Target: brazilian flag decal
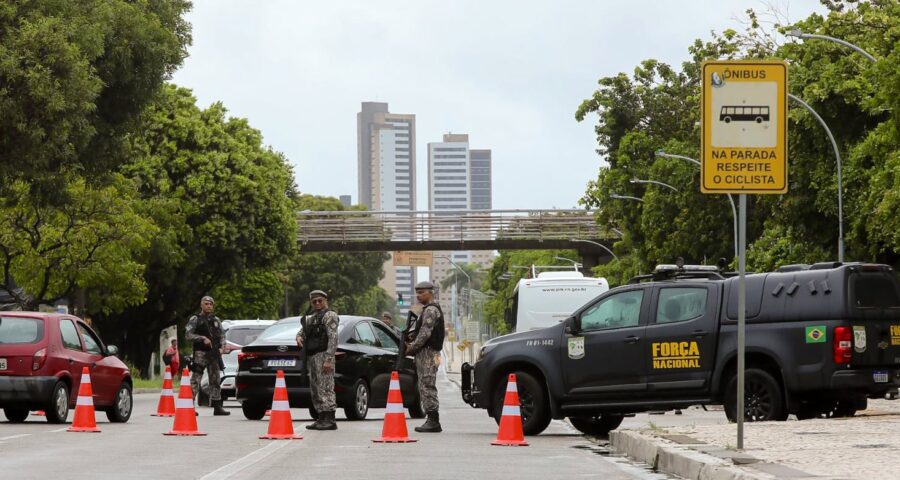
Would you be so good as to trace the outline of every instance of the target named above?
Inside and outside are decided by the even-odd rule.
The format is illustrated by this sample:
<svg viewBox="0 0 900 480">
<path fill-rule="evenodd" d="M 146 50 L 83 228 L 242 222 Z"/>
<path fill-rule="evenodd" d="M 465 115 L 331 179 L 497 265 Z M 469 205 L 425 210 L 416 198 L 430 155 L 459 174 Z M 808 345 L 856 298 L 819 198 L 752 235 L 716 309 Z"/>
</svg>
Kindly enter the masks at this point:
<svg viewBox="0 0 900 480">
<path fill-rule="evenodd" d="M 826 343 L 826 328 L 823 324 L 819 326 L 813 326 L 805 328 L 805 342 L 809 344 L 812 343 Z"/>
</svg>

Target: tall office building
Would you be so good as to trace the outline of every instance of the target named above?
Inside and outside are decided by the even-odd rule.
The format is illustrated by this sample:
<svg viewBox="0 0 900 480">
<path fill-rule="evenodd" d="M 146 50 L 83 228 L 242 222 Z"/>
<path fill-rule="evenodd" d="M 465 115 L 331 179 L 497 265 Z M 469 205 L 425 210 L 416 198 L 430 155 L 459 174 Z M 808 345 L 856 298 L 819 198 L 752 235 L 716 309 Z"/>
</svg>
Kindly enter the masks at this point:
<svg viewBox="0 0 900 480">
<path fill-rule="evenodd" d="M 492 204 L 491 193 L 491 150 L 470 150 L 468 134 L 445 134 L 442 142 L 428 143 L 428 182 L 429 208 L 434 216 L 464 215 L 464 213 L 441 213 L 445 211 L 490 210 Z M 493 251 L 448 251 L 435 253 L 431 269 L 431 278 L 441 286 L 441 303 L 450 308 L 450 295 L 444 284 L 454 267 L 447 259 L 451 259 L 455 264 L 474 263 L 484 268 L 489 268 L 494 258 Z M 459 283 L 458 288 L 468 288 L 464 280 Z"/>
<path fill-rule="evenodd" d="M 376 211 L 413 211 L 416 205 L 415 177 L 415 115 L 389 113 L 387 103 L 375 102 L 363 102 L 357 117 L 358 131 L 358 174 L 359 202 Z M 403 294 L 405 304 L 401 310 L 404 315 L 414 297 L 415 267 L 394 267 L 390 258 L 385 264 L 385 276 L 379 285 L 396 299 L 398 294 Z M 394 232 L 400 236 L 404 232 Z"/>
</svg>

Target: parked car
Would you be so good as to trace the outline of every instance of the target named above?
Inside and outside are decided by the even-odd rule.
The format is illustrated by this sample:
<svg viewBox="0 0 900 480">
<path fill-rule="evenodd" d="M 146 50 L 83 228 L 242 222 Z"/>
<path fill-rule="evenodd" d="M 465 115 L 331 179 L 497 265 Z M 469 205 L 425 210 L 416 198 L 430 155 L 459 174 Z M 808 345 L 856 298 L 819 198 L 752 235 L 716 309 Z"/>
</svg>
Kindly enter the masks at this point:
<svg viewBox="0 0 900 480">
<path fill-rule="evenodd" d="M 544 430 L 552 418 L 567 418 L 583 433 L 603 435 L 618 427 L 625 415 L 652 410 L 678 409 L 700 404 L 722 404 L 729 421 L 737 420 L 736 366 L 738 301 L 738 279 L 713 267 L 660 265 L 652 275 L 637 277 L 629 284 L 611 290 L 585 305 L 559 325 L 529 332 L 506 335 L 484 343 L 477 363 L 462 365 L 462 394 L 464 401 L 500 420 L 508 373 L 516 373 L 525 435 L 535 435 Z M 746 323 L 745 418 L 750 421 L 785 420 L 791 413 L 802 419 L 826 416 L 851 416 L 866 407 L 868 397 L 880 398 L 900 387 L 900 279 L 889 265 L 827 262 L 818 264 L 785 266 L 775 272 L 746 275 Z"/>
<path fill-rule="evenodd" d="M 32 410 L 44 410 L 49 423 L 64 423 L 67 419 L 69 409 L 75 407 L 83 367 L 89 367 L 95 408 L 106 413 L 111 422 L 127 422 L 132 412 L 132 378 L 126 365 L 116 357 L 117 349 L 114 345 L 105 346 L 96 333 L 79 318 L 64 313 L 18 312 L 0 312 L 0 406 L 9 422 L 23 422 Z"/>
<path fill-rule="evenodd" d="M 385 408 L 391 373 L 394 369 L 398 354 L 399 337 L 387 326 L 375 318 L 341 315 L 339 324 L 335 371 L 335 390 L 338 407 L 343 409 L 348 419 L 357 420 L 366 418 L 369 408 Z M 294 340 L 300 328 L 300 317 L 290 317 L 280 321 L 263 332 L 256 341 L 244 347 L 238 356 L 237 397 L 246 418 L 259 421 L 271 406 L 277 370 L 284 370 L 290 406 L 294 408 L 309 408 L 313 419 L 318 415 L 312 407 L 308 374 L 305 369 L 305 358 Z M 399 370 L 401 391 L 404 403 L 412 418 L 423 418 L 424 414 L 416 387 L 417 378 L 413 358 L 405 357 Z"/>
<path fill-rule="evenodd" d="M 274 324 L 275 320 L 258 320 L 222 320 L 222 326 L 225 332 L 226 343 L 223 358 L 225 368 L 220 377 L 221 393 L 222 401 L 235 396 L 235 378 L 237 371 L 238 361 L 237 357 L 243 346 L 253 342 L 265 329 Z M 209 385 L 208 372 L 204 370 L 198 395 L 198 404 L 203 405 L 209 404 Z"/>
</svg>

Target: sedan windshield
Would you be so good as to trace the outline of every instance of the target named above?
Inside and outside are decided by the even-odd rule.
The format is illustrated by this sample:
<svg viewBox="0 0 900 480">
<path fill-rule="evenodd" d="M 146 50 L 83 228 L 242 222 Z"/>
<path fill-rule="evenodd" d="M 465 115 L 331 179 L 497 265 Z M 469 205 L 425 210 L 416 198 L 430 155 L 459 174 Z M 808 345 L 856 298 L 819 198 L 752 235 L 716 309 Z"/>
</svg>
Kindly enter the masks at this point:
<svg viewBox="0 0 900 480">
<path fill-rule="evenodd" d="M 266 329 L 263 333 L 259 335 L 258 340 L 268 342 L 284 342 L 293 343 L 295 338 L 301 327 L 299 318 L 290 318 L 282 320 Z M 339 322 L 338 331 L 340 332 L 346 324 L 343 322 Z"/>
</svg>

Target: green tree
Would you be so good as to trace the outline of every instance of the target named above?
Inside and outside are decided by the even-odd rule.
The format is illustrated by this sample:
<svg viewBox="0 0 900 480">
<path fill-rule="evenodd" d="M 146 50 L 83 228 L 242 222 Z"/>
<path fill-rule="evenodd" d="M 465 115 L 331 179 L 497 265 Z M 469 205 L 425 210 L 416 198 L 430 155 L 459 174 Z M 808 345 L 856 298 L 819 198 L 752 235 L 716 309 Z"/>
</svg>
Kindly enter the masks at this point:
<svg viewBox="0 0 900 480">
<path fill-rule="evenodd" d="M 229 285 L 241 286 L 241 276 L 267 270 L 278 271 L 286 264 L 295 247 L 294 203 L 296 196 L 292 171 L 283 155 L 263 145 L 260 132 L 250 127 L 245 119 L 226 118 L 227 110 L 219 103 L 200 109 L 190 91 L 170 85 L 165 88 L 162 97 L 144 112 L 140 134 L 130 139 L 129 150 L 133 159 L 122 167 L 123 174 L 134 180 L 148 216 L 161 230 L 152 239 L 145 278 L 149 288 L 144 303 L 121 312 L 93 317 L 107 336 L 123 346 L 127 356 L 144 371 L 156 337 L 162 328 L 184 322 L 197 309 L 201 296 Z M 254 302 L 265 304 L 271 293 L 263 292 Z M 230 292 L 225 298 L 235 298 L 248 293 Z M 265 275 L 257 281 L 267 282 Z"/>
<path fill-rule="evenodd" d="M 133 191 L 133 184 L 120 175 L 114 175 L 105 187 L 93 187 L 80 177 L 70 176 L 60 181 L 57 191 L 58 201 L 51 205 L 39 201 L 27 182 L 19 180 L 8 186 L 0 199 L 0 276 L 3 282 L 0 286 L 12 294 L 19 307 L 34 311 L 41 305 L 72 297 L 78 290 L 86 292 L 87 302 L 93 309 L 103 312 L 120 311 L 127 306 L 141 303 L 148 288 L 143 278 L 145 257 L 152 237 L 158 232 L 158 228 L 145 216 Z"/>
<path fill-rule="evenodd" d="M 278 319 L 278 310 L 284 301 L 284 284 L 283 275 L 267 269 L 255 269 L 238 272 L 230 282 L 216 286 L 212 291 L 212 295 L 216 301 L 216 312 L 219 317 L 225 319 Z"/>
<path fill-rule="evenodd" d="M 383 266 L 388 257 L 387 253 L 383 252 L 311 253 L 304 253 L 301 248 L 300 252 L 293 257 L 288 272 L 289 280 L 288 299 L 286 315 L 302 314 L 309 307 L 308 294 L 311 290 L 319 289 L 328 293 L 330 306 L 340 313 L 359 315 L 378 316 L 383 310 L 390 310 L 393 302 L 377 284 L 384 274 Z M 297 211 L 343 211 L 348 209 L 336 198 L 310 195 L 301 195 L 296 204 Z M 363 206 L 354 206 L 349 210 L 362 210 Z"/>
<path fill-rule="evenodd" d="M 447 276 L 440 286 L 442 290 L 448 290 L 455 286 L 459 289 L 466 288 L 470 288 L 474 290 L 481 290 L 481 288 L 486 272 L 481 269 L 480 265 L 469 263 L 458 264 L 458 267 L 452 267 Z M 461 268 L 465 273 L 460 272 Z"/>
<path fill-rule="evenodd" d="M 60 180 L 55 173 L 60 170 L 85 172 L 85 178 L 106 180 L 104 173 L 127 159 L 122 150 L 125 134 L 133 130 L 143 110 L 186 56 L 191 28 L 182 16 L 191 7 L 188 0 L 129 1 L 125 0 L 18 0 L 0 3 L 0 162 L 0 179 L 28 180 L 30 188 L 46 193 L 41 201 L 52 199 Z"/>
</svg>

